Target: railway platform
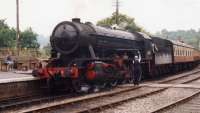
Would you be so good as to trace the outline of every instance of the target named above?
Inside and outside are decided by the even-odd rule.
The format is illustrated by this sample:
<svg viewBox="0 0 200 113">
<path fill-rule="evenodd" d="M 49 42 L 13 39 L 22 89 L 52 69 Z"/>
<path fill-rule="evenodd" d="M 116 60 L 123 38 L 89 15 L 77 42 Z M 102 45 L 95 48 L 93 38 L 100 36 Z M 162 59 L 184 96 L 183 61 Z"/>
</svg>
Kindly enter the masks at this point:
<svg viewBox="0 0 200 113">
<path fill-rule="evenodd" d="M 0 100 L 4 100 L 5 99 L 17 97 L 29 95 L 33 95 L 41 91 L 42 93 L 41 85 L 42 87 L 43 81 L 38 78 L 34 77 L 31 75 L 31 71 L 14 71 L 12 72 L 0 72 Z"/>
<path fill-rule="evenodd" d="M 31 75 L 31 71 L 27 71 L 25 72 L 21 71 L 18 71 L 14 72 L 0 72 L 0 84 L 5 83 L 17 82 L 24 81 L 38 80 L 39 78 L 34 77 Z"/>
</svg>

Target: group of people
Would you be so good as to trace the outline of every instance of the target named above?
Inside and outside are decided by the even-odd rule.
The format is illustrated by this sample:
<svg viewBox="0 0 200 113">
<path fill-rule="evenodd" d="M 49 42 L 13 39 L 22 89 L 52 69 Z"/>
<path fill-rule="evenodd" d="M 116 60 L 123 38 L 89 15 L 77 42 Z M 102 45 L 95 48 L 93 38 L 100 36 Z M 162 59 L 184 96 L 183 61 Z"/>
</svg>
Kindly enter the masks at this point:
<svg viewBox="0 0 200 113">
<path fill-rule="evenodd" d="M 7 55 L 4 59 L 4 65 L 8 66 L 6 67 L 8 71 L 11 70 L 13 70 L 14 62 L 11 56 L 12 55 Z"/>
<path fill-rule="evenodd" d="M 139 85 L 140 79 L 141 81 L 142 70 L 140 62 L 141 58 L 140 60 L 139 56 L 135 55 L 133 60 L 129 60 L 127 53 L 124 54 L 124 55 L 120 57 L 121 56 L 115 55 L 115 62 L 117 62 L 119 68 L 122 68 L 123 71 L 125 64 L 129 66 L 129 71 L 131 71 L 131 78 L 133 78 L 133 81 L 134 85 Z M 126 64 L 125 62 L 126 60 Z"/>
</svg>

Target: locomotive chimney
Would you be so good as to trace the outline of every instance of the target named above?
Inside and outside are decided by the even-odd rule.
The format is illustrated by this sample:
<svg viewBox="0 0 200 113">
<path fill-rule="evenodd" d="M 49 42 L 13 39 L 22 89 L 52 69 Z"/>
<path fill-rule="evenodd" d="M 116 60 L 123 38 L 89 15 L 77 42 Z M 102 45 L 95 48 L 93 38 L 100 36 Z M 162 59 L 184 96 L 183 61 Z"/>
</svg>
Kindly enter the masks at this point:
<svg viewBox="0 0 200 113">
<path fill-rule="evenodd" d="M 72 22 L 81 23 L 81 22 L 80 18 L 72 18 Z"/>
</svg>

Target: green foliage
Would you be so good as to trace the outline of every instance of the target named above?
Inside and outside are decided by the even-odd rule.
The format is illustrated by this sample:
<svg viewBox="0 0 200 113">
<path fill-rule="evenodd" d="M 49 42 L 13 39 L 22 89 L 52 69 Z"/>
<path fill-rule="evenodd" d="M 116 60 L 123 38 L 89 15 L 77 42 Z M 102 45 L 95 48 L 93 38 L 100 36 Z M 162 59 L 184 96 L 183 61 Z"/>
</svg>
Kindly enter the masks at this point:
<svg viewBox="0 0 200 113">
<path fill-rule="evenodd" d="M 196 48 L 199 48 L 200 35 L 200 31 L 197 31 L 193 29 L 187 30 L 181 30 L 173 31 L 169 31 L 165 29 L 161 30 L 161 31 L 156 33 L 157 36 L 165 37 L 165 38 L 169 39 L 182 41 L 190 45 L 191 45 Z"/>
<path fill-rule="evenodd" d="M 39 44 L 37 41 L 37 40 L 36 36 L 37 38 L 37 34 L 33 32 L 31 28 L 26 29 L 25 31 L 20 33 L 20 47 L 23 48 L 39 48 L 40 45 Z"/>
<path fill-rule="evenodd" d="M 10 29 L 9 27 L 5 22 L 5 20 L 0 20 L 0 47 L 13 47 L 14 46 L 14 42 L 16 34 L 15 30 L 14 29 Z"/>
<path fill-rule="evenodd" d="M 15 46 L 15 41 L 16 33 L 14 29 L 9 29 L 5 28 L 7 29 L 0 29 L 0 47 L 11 47 L 11 48 Z"/>
<path fill-rule="evenodd" d="M 5 22 L 5 20 L 1 20 L 0 18 L 0 47 L 8 48 L 12 48 L 16 46 L 15 44 L 16 38 L 16 30 L 14 28 L 10 28 Z M 36 38 L 37 36 L 37 34 L 33 32 L 31 28 L 28 29 L 22 32 L 20 32 L 20 38 L 19 40 L 21 49 L 22 48 L 39 48 L 39 43 L 38 43 Z"/>
<path fill-rule="evenodd" d="M 142 31 L 142 28 L 136 25 L 134 18 L 128 16 L 123 14 L 119 14 L 118 19 L 119 17 L 119 26 L 125 29 L 126 30 L 130 31 L 131 32 L 140 31 L 138 32 Z M 104 19 L 97 22 L 97 25 L 102 26 L 111 26 L 116 24 L 116 13 L 113 13 L 111 17 L 108 17 Z"/>
<path fill-rule="evenodd" d="M 3 29 L 8 29 L 9 28 L 7 24 L 5 23 L 5 19 L 1 19 L 3 20 L 0 20 L 0 30 Z"/>
</svg>

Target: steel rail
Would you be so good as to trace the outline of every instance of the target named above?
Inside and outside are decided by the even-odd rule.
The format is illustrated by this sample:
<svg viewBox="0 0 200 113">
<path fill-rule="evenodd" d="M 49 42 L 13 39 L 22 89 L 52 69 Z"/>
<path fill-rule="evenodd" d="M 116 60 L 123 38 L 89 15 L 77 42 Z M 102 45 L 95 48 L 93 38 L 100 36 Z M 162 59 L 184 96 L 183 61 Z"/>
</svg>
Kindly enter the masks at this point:
<svg viewBox="0 0 200 113">
<path fill-rule="evenodd" d="M 200 94 L 200 91 L 198 91 L 184 98 L 178 100 L 166 105 L 151 112 L 152 113 L 159 113 L 172 107 L 174 107 L 179 104 L 181 104 L 188 101 L 192 99 Z"/>
</svg>

